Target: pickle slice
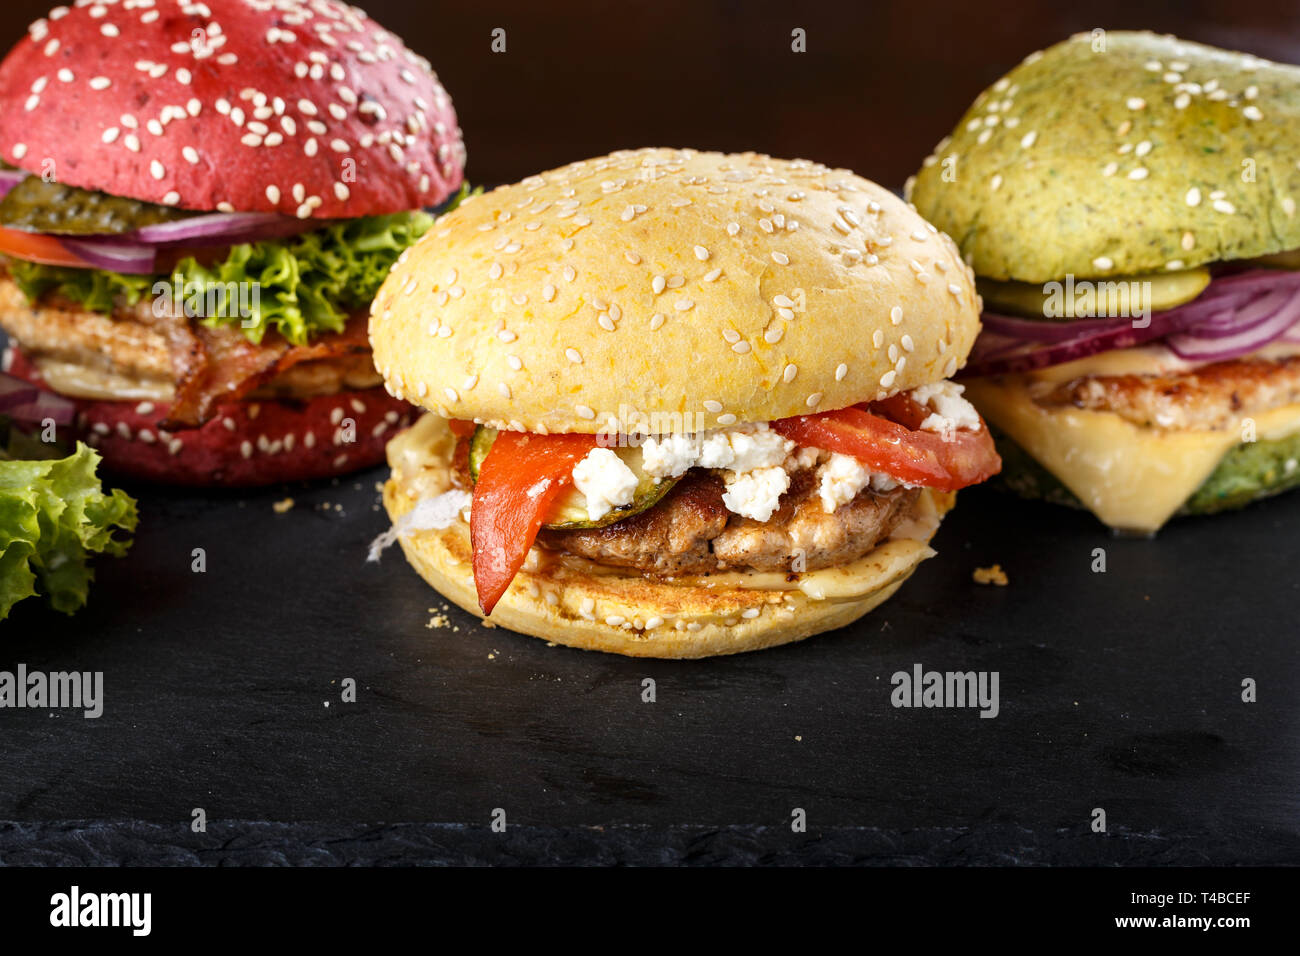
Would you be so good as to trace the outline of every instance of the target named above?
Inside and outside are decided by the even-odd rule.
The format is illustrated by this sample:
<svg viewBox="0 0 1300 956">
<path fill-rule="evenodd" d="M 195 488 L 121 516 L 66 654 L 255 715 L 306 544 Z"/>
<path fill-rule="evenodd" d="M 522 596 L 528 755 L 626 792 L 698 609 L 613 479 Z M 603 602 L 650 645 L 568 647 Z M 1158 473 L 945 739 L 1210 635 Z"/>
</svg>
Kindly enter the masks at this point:
<svg viewBox="0 0 1300 956">
<path fill-rule="evenodd" d="M 1250 265 L 1255 266 L 1288 270 L 1300 270 L 1300 248 L 1257 258 L 1249 261 Z"/>
<path fill-rule="evenodd" d="M 639 447 L 620 446 L 612 449 L 634 473 L 638 479 L 632 502 L 625 506 L 614 509 L 597 521 L 588 519 L 585 496 L 575 488 L 557 502 L 551 519 L 543 527 L 554 530 L 578 530 L 604 527 L 647 510 L 659 501 L 676 482 L 677 478 L 657 478 L 645 472 L 642 467 L 642 455 Z M 469 448 L 469 468 L 472 481 L 477 482 L 480 467 L 497 435 L 497 430 L 478 425 L 471 438 Z"/>
<path fill-rule="evenodd" d="M 977 285 L 987 310 L 1043 320 L 1135 316 L 1171 309 L 1196 299 L 1211 281 L 1208 268 L 1200 268 L 1157 274 L 1074 280 L 1072 286 L 1063 280 L 1042 284 L 979 279 Z"/>
<path fill-rule="evenodd" d="M 43 180 L 40 176 L 30 175 L 18 182 L 0 201 L 0 225 L 27 231 L 69 235 L 123 234 L 142 227 L 192 217 L 193 212 Z"/>
</svg>

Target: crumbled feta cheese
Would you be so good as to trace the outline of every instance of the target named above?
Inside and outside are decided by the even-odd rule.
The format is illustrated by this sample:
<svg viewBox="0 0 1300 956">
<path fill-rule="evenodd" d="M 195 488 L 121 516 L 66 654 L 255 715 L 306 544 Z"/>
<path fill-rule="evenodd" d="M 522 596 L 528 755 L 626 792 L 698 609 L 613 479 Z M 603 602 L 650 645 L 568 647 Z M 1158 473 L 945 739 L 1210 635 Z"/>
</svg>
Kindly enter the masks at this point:
<svg viewBox="0 0 1300 956">
<path fill-rule="evenodd" d="M 803 446 L 795 449 L 787 458 L 783 465 L 787 471 L 795 471 L 808 469 L 816 466 L 822 454 L 822 450 L 812 446 Z"/>
<path fill-rule="evenodd" d="M 920 386 L 912 391 L 911 397 L 921 405 L 927 405 L 933 412 L 920 423 L 920 429 L 939 433 L 947 438 L 960 428 L 979 430 L 980 422 L 978 413 L 972 404 L 961 396 L 965 387 L 947 380 L 932 384 Z"/>
<path fill-rule="evenodd" d="M 642 458 L 642 468 L 654 477 L 679 477 L 695 464 L 698 457 L 698 448 L 695 436 L 678 434 L 665 435 L 667 436 L 646 438 L 641 444 Z"/>
<path fill-rule="evenodd" d="M 840 505 L 852 500 L 865 487 L 871 482 L 872 475 L 858 460 L 850 456 L 834 452 L 827 463 L 821 467 L 819 474 L 819 493 L 824 511 L 829 514 L 833 513 Z"/>
<path fill-rule="evenodd" d="M 771 430 L 766 423 L 751 423 L 734 428 L 714 430 L 693 435 L 671 435 L 647 438 L 642 442 L 643 468 L 654 477 L 677 477 L 694 466 L 743 472 L 780 465 L 795 446 L 794 442 Z"/>
<path fill-rule="evenodd" d="M 734 513 L 762 522 L 769 520 L 779 505 L 780 496 L 789 488 L 790 480 L 788 472 L 781 466 L 758 468 L 743 472 L 728 471 L 724 476 L 726 491 L 723 496 L 724 505 Z"/>
<path fill-rule="evenodd" d="M 608 448 L 596 447 L 573 468 L 572 474 L 575 487 L 585 496 L 589 521 L 598 521 L 616 507 L 620 507 L 631 503 L 638 483 L 637 477 L 615 452 Z"/>
</svg>

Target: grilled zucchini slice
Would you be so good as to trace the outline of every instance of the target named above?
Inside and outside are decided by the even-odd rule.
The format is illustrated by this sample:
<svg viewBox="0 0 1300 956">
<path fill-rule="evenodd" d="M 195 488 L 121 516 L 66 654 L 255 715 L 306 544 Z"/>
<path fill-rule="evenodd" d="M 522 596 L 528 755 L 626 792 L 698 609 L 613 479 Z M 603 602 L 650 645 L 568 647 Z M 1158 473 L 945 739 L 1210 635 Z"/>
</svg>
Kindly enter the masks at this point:
<svg viewBox="0 0 1300 956">
<path fill-rule="evenodd" d="M 580 530 L 604 527 L 647 510 L 663 498 L 678 479 L 674 478 L 657 478 L 645 472 L 642 466 L 642 455 L 639 447 L 620 446 L 612 449 L 634 473 L 638 479 L 632 502 L 623 507 L 612 510 L 596 522 L 587 517 L 585 496 L 573 487 L 557 504 L 551 520 L 545 523 L 543 527 L 554 530 Z M 472 481 L 477 482 L 480 468 L 497 435 L 497 430 L 479 425 L 471 437 L 469 447 L 469 468 Z"/>
</svg>

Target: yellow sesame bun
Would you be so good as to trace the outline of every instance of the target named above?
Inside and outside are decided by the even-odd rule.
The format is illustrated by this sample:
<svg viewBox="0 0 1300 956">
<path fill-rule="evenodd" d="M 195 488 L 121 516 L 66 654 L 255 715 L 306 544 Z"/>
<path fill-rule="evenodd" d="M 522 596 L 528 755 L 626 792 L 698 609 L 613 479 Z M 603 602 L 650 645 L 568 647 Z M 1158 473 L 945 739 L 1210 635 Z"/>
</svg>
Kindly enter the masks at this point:
<svg viewBox="0 0 1300 956">
<path fill-rule="evenodd" d="M 919 518 L 862 558 L 842 567 L 805 573 L 793 584 L 785 573 L 739 572 L 711 576 L 709 587 L 693 577 L 661 582 L 632 571 L 598 566 L 570 556 L 563 557 L 536 547 L 492 612 L 491 623 L 571 647 L 642 657 L 697 658 L 743 652 L 788 643 L 847 625 L 887 600 L 925 559 L 934 554 L 927 544 L 956 495 L 925 489 L 919 504 Z M 403 518 L 421 500 L 451 488 L 450 464 L 455 442 L 443 417 L 429 414 L 387 446 L 392 473 L 382 497 L 408 561 L 442 596 L 481 618 L 473 576 L 469 525 L 460 517 L 444 528 L 403 529 Z"/>
<path fill-rule="evenodd" d="M 977 332 L 980 307 L 972 278 L 952 242 L 886 189 L 845 170 L 757 155 L 645 148 L 576 163 L 466 201 L 402 256 L 373 303 L 370 333 L 376 364 L 392 393 L 445 416 L 535 432 L 596 432 L 634 416 L 677 413 L 706 428 L 841 408 L 948 378 L 963 365 Z"/>
</svg>

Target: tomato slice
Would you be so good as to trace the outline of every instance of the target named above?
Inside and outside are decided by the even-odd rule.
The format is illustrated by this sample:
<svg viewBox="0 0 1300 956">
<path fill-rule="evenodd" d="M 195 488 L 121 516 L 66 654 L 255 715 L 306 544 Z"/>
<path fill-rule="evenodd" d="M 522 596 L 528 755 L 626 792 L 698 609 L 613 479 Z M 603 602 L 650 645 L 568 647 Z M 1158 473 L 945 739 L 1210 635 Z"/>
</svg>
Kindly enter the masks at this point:
<svg viewBox="0 0 1300 956">
<path fill-rule="evenodd" d="M 474 488 L 470 522 L 473 572 L 480 607 L 488 616 L 520 569 L 552 503 L 564 493 L 572 479 L 572 468 L 597 446 L 597 435 L 569 434 L 545 436 L 501 430 L 481 464 Z"/>
<path fill-rule="evenodd" d="M 94 268 L 91 264 L 82 259 L 71 251 L 53 236 L 41 233 L 34 233 L 0 226 L 0 253 L 28 261 L 50 265 L 83 268 Z"/>
<path fill-rule="evenodd" d="M 816 447 L 853 456 L 873 471 L 888 475 L 901 482 L 947 491 L 954 491 L 985 480 L 1001 470 L 1001 462 L 987 428 L 982 426 L 978 431 L 958 430 L 949 441 L 938 434 L 919 430 L 908 425 L 922 421 L 924 409 L 908 396 L 895 396 L 872 406 L 904 420 L 899 422 L 857 407 L 779 420 L 771 423 L 772 429 L 802 445 Z"/>
</svg>

